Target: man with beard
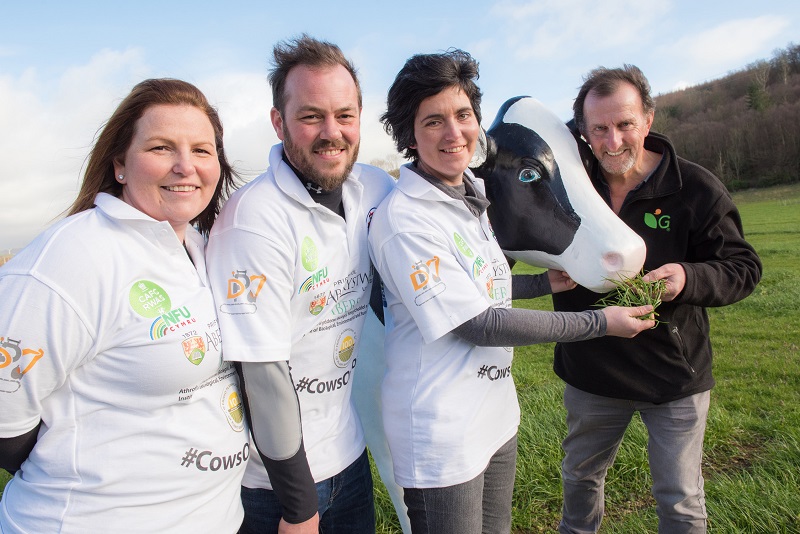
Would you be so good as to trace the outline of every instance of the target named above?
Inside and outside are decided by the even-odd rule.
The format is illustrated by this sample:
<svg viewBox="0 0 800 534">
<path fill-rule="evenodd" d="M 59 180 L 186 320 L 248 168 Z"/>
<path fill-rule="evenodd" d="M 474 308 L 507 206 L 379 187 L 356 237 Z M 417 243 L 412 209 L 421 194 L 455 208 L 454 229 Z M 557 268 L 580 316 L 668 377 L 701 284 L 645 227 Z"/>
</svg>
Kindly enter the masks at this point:
<svg viewBox="0 0 800 534">
<path fill-rule="evenodd" d="M 339 533 L 372 533 L 375 527 L 372 484 L 362 428 L 351 400 L 351 386 L 374 275 L 367 250 L 367 232 L 372 212 L 393 186 L 393 180 L 382 170 L 356 163 L 360 136 L 361 93 L 354 67 L 337 46 L 305 36 L 275 45 L 269 78 L 273 94 L 272 123 L 282 143 L 271 148 L 268 171 L 237 191 L 225 205 L 210 235 L 207 255 L 210 279 L 218 306 L 225 358 L 237 362 L 253 443 L 241 491 L 246 515 L 240 532 Z"/>
<path fill-rule="evenodd" d="M 568 432 L 563 444 L 562 480 L 564 497 L 560 533 L 585 533 L 598 531 L 604 511 L 604 480 L 633 414 L 638 411 L 649 433 L 648 456 L 661 533 L 706 532 L 706 516 L 701 465 L 704 433 L 713 379 L 708 316 L 705 307 L 728 305 L 748 296 L 761 278 L 761 263 L 753 248 L 745 241 L 739 213 L 723 184 L 709 171 L 677 156 L 668 138 L 650 131 L 655 108 L 647 79 L 635 65 L 616 69 L 597 68 L 588 75 L 573 105 L 575 124 L 592 151 L 579 139 L 593 184 L 617 215 L 646 241 L 645 281 L 665 280 L 666 292 L 658 309 L 660 324 L 632 339 L 605 337 L 580 342 L 556 344 L 554 370 L 566 383 L 564 395 Z M 552 296 L 556 311 L 590 310 L 600 296 L 581 287 Z"/>
</svg>

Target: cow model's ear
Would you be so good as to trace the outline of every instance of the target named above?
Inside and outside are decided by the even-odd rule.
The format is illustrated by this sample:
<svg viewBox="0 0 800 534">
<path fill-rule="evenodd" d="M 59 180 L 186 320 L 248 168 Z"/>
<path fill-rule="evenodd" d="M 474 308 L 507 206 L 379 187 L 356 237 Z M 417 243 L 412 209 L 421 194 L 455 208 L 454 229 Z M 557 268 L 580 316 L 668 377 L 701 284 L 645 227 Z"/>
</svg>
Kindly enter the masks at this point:
<svg viewBox="0 0 800 534">
<path fill-rule="evenodd" d="M 580 157 L 586 171 L 591 175 L 594 158 L 593 151 L 578 129 L 575 120 L 572 119 L 566 123 L 567 128 L 568 128 L 576 141 Z"/>
<path fill-rule="evenodd" d="M 487 138 L 484 130 L 481 126 L 476 145 L 476 149 L 474 154 L 468 165 L 471 168 L 479 168 L 486 160 L 488 155 Z"/>
</svg>

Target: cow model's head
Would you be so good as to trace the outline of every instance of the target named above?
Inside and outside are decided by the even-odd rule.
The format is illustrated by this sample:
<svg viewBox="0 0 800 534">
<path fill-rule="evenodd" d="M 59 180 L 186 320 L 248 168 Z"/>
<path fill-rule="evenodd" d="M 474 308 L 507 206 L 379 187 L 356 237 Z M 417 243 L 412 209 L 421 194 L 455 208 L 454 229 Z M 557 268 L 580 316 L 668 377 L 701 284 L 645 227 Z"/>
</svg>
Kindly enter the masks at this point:
<svg viewBox="0 0 800 534">
<path fill-rule="evenodd" d="M 597 292 L 606 292 L 614 286 L 609 280 L 632 276 L 641 270 L 645 256 L 645 245 L 642 239 L 617 217 L 595 191 L 583 166 L 576 141 L 565 124 L 539 102 L 529 97 L 517 97 L 509 100 L 501 107 L 495 120 L 487 132 L 485 161 L 474 170 L 476 176 L 484 179 L 488 197 L 491 202 L 488 213 L 499 244 L 508 256 L 532 265 L 564 270 L 579 284 Z"/>
</svg>

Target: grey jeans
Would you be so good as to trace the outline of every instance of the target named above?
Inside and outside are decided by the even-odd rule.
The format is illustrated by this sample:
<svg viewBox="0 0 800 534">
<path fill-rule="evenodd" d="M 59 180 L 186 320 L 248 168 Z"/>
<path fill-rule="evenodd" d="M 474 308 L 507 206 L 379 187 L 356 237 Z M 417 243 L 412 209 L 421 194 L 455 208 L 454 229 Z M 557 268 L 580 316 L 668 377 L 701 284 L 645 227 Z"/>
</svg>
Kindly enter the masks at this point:
<svg viewBox="0 0 800 534">
<path fill-rule="evenodd" d="M 408 512 L 413 534 L 509 534 L 511 527 L 511 509 L 516 466 L 517 446 L 516 434 L 494 454 L 485 470 L 479 475 L 470 481 L 452 486 L 437 488 L 404 488 L 404 500 L 408 508 Z"/>
<path fill-rule="evenodd" d="M 562 444 L 565 454 L 562 464 L 562 480 L 564 495 L 562 519 L 558 529 L 562 534 L 593 533 L 599 529 L 604 510 L 604 486 L 607 470 L 613 463 L 624 433 L 637 410 L 648 431 L 648 458 L 653 483 L 652 492 L 656 501 L 660 534 L 706 532 L 706 514 L 701 467 L 704 434 L 710 398 L 708 391 L 666 403 L 657 404 L 604 397 L 591 394 L 567 385 L 564 394 L 564 405 L 567 411 L 568 434 Z"/>
</svg>

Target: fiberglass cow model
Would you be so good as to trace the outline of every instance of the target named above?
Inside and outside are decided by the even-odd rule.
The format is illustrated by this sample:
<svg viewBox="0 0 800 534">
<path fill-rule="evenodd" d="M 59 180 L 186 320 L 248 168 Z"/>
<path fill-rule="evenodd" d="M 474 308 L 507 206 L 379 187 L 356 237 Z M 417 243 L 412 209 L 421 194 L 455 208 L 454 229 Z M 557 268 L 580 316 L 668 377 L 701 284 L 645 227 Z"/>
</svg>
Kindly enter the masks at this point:
<svg viewBox="0 0 800 534">
<path fill-rule="evenodd" d="M 532 265 L 565 270 L 579 284 L 598 292 L 610 289 L 610 279 L 634 275 L 642 268 L 645 254 L 645 243 L 618 218 L 595 191 L 582 164 L 576 142 L 569 130 L 560 120 L 537 101 L 526 96 L 508 100 L 501 108 L 495 121 L 488 131 L 486 149 L 480 158 L 484 162 L 474 169 L 476 176 L 484 179 L 490 201 L 489 216 L 500 246 L 509 256 Z M 383 432 L 380 386 L 385 371 L 382 314 L 369 309 L 360 344 L 360 355 L 354 379 L 353 399 L 359 412 L 370 451 L 396 509 L 404 533 L 410 534 L 410 527 L 400 487 L 394 482 L 391 457 Z"/>
<path fill-rule="evenodd" d="M 488 214 L 498 242 L 508 256 L 531 265 L 565 270 L 580 285 L 597 292 L 605 292 L 614 287 L 609 280 L 633 276 L 641 270 L 645 256 L 644 241 L 618 218 L 595 191 L 583 166 L 575 139 L 565 124 L 539 102 L 529 97 L 516 97 L 505 102 L 488 131 L 484 163 L 473 169 L 476 176 L 483 178 L 491 205 Z"/>
</svg>

